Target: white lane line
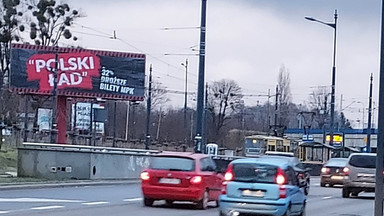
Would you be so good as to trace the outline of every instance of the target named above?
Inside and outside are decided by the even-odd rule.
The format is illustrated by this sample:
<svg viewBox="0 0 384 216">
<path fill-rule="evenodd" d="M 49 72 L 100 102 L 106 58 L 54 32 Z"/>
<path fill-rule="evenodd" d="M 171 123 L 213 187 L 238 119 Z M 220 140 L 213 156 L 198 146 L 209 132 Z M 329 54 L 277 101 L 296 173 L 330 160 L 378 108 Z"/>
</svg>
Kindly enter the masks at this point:
<svg viewBox="0 0 384 216">
<path fill-rule="evenodd" d="M 327 197 L 322 197 L 323 200 L 327 199 L 331 199 L 333 197 L 331 196 L 325 196 Z"/>
<path fill-rule="evenodd" d="M 82 205 L 100 205 L 107 204 L 110 202 L 106 202 L 101 201 L 97 202 L 94 202 L 82 203 Z"/>
<path fill-rule="evenodd" d="M 30 208 L 33 210 L 44 210 L 53 209 L 64 208 L 64 206 L 52 205 L 54 206 L 46 206 L 36 207 Z"/>
<path fill-rule="evenodd" d="M 58 202 L 71 203 L 82 202 L 84 201 L 78 200 L 70 200 L 58 199 L 54 199 L 36 198 L 0 198 L 0 202 L 45 202 L 43 203 L 50 202 Z"/>
<path fill-rule="evenodd" d="M 130 199 L 125 199 L 122 201 L 127 202 L 131 202 L 140 201 L 143 199 L 141 198 L 128 198 Z"/>
<path fill-rule="evenodd" d="M 0 211 L 0 214 L 5 214 L 9 213 L 9 211 Z"/>
</svg>

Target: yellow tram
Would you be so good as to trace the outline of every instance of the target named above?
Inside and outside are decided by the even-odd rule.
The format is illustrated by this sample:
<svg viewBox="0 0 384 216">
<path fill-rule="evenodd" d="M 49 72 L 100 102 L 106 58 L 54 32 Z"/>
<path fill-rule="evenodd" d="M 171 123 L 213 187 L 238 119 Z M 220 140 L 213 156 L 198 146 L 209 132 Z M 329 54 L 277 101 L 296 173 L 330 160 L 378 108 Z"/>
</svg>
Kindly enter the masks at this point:
<svg viewBox="0 0 384 216">
<path fill-rule="evenodd" d="M 250 135 L 252 136 L 247 136 L 245 137 L 244 148 L 244 156 L 248 157 L 257 156 L 264 154 L 266 151 L 273 152 L 290 152 L 291 149 L 290 144 L 290 140 L 282 137 L 269 136 L 263 135 Z"/>
</svg>

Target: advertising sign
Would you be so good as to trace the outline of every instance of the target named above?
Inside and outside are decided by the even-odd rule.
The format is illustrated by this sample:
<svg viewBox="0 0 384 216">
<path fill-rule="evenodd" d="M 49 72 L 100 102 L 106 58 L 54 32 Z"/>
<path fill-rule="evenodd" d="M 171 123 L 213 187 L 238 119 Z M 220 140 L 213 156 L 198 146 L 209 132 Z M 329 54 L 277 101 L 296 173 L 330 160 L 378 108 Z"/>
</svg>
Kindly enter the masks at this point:
<svg viewBox="0 0 384 216">
<path fill-rule="evenodd" d="M 58 94 L 74 97 L 93 97 L 132 100 L 143 100 L 144 96 L 145 68 L 145 54 L 139 54 L 94 50 L 52 47 L 18 44 L 12 44 L 11 57 L 10 88 L 15 91 L 30 94 L 43 94 L 47 95 L 51 94 L 54 86 L 55 72 L 57 68 L 57 84 Z"/>
<path fill-rule="evenodd" d="M 91 108 L 92 106 L 94 110 L 99 109 L 104 109 L 104 107 L 99 105 L 100 104 L 94 104 L 83 102 L 79 102 L 77 103 L 72 105 L 72 122 L 74 122 L 74 125 L 75 129 L 84 130 L 88 130 L 90 129 L 91 121 Z M 95 122 L 93 117 L 93 127 L 96 131 L 100 133 L 104 133 L 104 123 L 99 122 Z"/>
<path fill-rule="evenodd" d="M 52 110 L 50 109 L 38 108 L 38 116 L 37 123 L 39 127 L 39 131 L 45 130 L 49 130 L 51 129 L 52 117 Z"/>
</svg>

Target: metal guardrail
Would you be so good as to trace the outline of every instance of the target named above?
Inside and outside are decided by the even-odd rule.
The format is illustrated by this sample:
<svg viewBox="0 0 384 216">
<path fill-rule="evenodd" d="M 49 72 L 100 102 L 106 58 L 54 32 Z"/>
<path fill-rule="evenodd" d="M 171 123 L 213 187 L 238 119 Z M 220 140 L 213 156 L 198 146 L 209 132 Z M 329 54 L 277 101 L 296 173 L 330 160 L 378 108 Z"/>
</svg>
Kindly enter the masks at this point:
<svg viewBox="0 0 384 216">
<path fill-rule="evenodd" d="M 108 153 L 127 154 L 148 155 L 158 154 L 162 152 L 163 151 L 155 150 L 134 149 L 118 148 L 109 147 L 89 146 L 77 145 L 57 144 L 35 143 L 27 142 L 25 142 L 20 146 L 17 148 L 24 149 L 31 149 L 52 150 L 77 151 L 86 152 L 93 152 Z"/>
</svg>

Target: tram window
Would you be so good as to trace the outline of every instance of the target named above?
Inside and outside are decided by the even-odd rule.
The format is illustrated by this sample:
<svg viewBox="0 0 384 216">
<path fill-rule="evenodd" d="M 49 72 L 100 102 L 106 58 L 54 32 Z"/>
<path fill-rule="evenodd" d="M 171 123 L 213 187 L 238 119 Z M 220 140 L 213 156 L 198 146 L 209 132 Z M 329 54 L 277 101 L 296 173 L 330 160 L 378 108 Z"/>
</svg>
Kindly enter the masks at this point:
<svg viewBox="0 0 384 216">
<path fill-rule="evenodd" d="M 275 146 L 269 145 L 268 147 L 269 151 L 275 151 Z"/>
</svg>

